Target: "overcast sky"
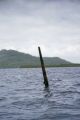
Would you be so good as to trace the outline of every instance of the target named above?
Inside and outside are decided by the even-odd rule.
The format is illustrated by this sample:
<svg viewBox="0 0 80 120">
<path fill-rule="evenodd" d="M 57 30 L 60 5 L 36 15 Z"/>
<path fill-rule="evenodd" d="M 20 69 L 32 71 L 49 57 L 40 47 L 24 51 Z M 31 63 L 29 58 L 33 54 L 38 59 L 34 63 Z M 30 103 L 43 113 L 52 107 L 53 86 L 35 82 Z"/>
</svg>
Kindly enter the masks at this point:
<svg viewBox="0 0 80 120">
<path fill-rule="evenodd" d="M 75 63 L 77 62 L 80 63 L 80 0 L 0 0 L 0 50 L 3 49 L 12 49 L 27 53 L 29 53 L 33 55 L 38 56 L 38 52 L 37 48 L 39 44 L 40 45 L 42 49 L 43 56 L 49 56 L 53 57 L 57 56 Z"/>
</svg>

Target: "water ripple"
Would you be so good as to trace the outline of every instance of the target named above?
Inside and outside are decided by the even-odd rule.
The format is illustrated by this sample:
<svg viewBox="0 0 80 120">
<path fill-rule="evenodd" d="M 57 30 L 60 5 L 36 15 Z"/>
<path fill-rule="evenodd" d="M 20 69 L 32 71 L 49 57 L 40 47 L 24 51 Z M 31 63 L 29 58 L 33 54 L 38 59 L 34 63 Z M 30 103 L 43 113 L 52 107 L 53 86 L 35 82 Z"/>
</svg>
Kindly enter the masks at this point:
<svg viewBox="0 0 80 120">
<path fill-rule="evenodd" d="M 74 68 L 47 68 L 48 77 L 49 81 L 49 87 L 47 90 L 44 86 L 43 82 L 43 78 L 42 73 L 40 68 L 18 69 L 0 69 L 0 120 L 54 120 L 80 120 L 80 76 L 80 68 L 72 67 Z"/>
</svg>

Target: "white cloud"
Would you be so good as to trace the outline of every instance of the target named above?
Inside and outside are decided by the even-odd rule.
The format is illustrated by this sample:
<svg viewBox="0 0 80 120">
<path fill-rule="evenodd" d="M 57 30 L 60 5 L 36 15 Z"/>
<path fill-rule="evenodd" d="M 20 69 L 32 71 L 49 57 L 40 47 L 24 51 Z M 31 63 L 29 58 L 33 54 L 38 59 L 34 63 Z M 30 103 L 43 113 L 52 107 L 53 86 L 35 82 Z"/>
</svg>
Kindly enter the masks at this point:
<svg viewBox="0 0 80 120">
<path fill-rule="evenodd" d="M 79 54 L 80 48 L 80 5 L 77 0 L 77 2 L 72 2 L 68 0 L 67 2 L 62 0 L 61 2 L 57 0 L 58 1 L 49 1 L 45 0 L 40 2 L 41 1 L 36 2 L 36 0 L 33 1 L 35 2 L 32 2 L 32 0 L 30 2 L 27 0 L 27 2 L 20 0 L 20 1 L 15 0 L 13 3 L 8 0 L 9 1 L 5 3 L 2 3 L 2 8 L 0 4 L 0 49 L 15 49 L 24 52 L 29 53 L 33 55 L 38 55 L 37 46 L 40 45 L 42 49 L 44 57 L 45 56 L 58 56 L 64 58 L 73 62 L 80 62 L 80 56 Z"/>
</svg>

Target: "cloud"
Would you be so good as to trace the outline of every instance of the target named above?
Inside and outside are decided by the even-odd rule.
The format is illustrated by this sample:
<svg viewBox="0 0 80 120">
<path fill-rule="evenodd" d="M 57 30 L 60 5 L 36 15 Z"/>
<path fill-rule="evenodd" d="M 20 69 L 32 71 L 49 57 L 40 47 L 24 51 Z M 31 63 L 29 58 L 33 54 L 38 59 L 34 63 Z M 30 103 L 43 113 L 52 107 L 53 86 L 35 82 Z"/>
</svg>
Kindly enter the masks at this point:
<svg viewBox="0 0 80 120">
<path fill-rule="evenodd" d="M 5 1 L 7 0 L 2 1 L 0 0 L 0 49 L 14 49 L 28 53 L 32 54 L 33 55 L 38 55 L 37 48 L 38 45 L 40 45 L 42 49 L 43 53 L 43 56 L 58 56 L 64 58 L 73 62 L 80 62 L 80 57 L 79 53 L 80 47 L 80 5 L 78 0 L 74 1 L 76 0 L 60 0 L 62 1 L 56 0 L 15 0 L 13 1 L 9 0 Z"/>
</svg>

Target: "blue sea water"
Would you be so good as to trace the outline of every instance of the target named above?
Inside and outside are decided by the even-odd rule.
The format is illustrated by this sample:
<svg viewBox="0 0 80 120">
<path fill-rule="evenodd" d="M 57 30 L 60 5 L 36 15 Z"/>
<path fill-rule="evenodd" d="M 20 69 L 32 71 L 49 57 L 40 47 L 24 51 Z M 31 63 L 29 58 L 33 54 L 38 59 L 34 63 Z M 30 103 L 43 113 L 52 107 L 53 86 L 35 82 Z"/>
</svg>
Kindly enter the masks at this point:
<svg viewBox="0 0 80 120">
<path fill-rule="evenodd" d="M 80 120 L 80 67 L 69 67 L 65 68 L 47 68 L 47 72 L 49 83 L 49 88 L 47 89 L 44 87 L 43 80 L 42 72 L 40 68 L 36 68 L 20 69 L 19 68 L 15 69 L 0 69 L 0 120 Z"/>
</svg>

